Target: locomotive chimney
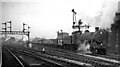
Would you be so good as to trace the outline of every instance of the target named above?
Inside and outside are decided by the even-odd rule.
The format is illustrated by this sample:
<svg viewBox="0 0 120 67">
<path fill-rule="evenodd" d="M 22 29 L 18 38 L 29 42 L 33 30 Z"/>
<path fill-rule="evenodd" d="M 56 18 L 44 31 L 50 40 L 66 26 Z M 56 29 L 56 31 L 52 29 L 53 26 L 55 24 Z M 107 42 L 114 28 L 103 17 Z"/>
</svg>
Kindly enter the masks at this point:
<svg viewBox="0 0 120 67">
<path fill-rule="evenodd" d="M 95 27 L 95 32 L 99 31 L 99 27 Z"/>
</svg>

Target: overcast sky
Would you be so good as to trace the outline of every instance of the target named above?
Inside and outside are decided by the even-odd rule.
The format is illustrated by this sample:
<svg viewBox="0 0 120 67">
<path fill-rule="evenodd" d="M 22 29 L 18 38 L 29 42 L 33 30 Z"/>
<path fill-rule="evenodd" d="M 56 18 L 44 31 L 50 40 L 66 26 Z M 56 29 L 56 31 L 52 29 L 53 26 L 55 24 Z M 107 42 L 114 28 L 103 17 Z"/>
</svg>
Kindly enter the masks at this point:
<svg viewBox="0 0 120 67">
<path fill-rule="evenodd" d="M 95 27 L 96 26 L 100 26 L 104 28 L 106 27 L 110 27 L 110 24 L 113 23 L 112 19 L 114 16 L 114 14 L 117 10 L 117 4 L 118 0 L 114 1 L 116 0 L 28 0 L 2 0 L 2 4 L 1 2 L 2 8 L 2 22 L 5 22 L 11 20 L 12 22 L 13 30 L 22 30 L 22 23 L 26 23 L 27 24 L 31 27 L 30 32 L 31 30 L 31 37 L 37 37 L 52 38 L 56 38 L 57 32 L 58 31 L 62 29 L 65 32 L 71 33 L 73 31 L 72 26 L 72 14 L 71 10 L 74 8 L 77 13 L 77 21 L 80 19 L 82 19 L 83 22 Z M 105 22 L 106 24 L 106 25 L 104 24 Z"/>
</svg>

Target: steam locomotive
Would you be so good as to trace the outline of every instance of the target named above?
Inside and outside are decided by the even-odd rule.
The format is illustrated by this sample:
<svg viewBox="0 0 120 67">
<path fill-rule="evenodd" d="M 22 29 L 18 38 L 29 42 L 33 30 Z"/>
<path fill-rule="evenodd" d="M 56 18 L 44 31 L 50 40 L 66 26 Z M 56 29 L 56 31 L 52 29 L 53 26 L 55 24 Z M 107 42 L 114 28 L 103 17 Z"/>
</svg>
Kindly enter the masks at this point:
<svg viewBox="0 0 120 67">
<path fill-rule="evenodd" d="M 89 53 L 96 54 L 106 54 L 106 45 L 108 42 L 108 31 L 107 31 L 103 29 L 98 30 L 100 29 L 98 28 L 97 27 L 95 32 L 89 32 L 88 30 L 84 31 L 86 32 L 82 34 L 78 34 L 79 32 L 73 35 L 71 40 L 70 36 L 69 38 L 67 37 L 63 38 L 63 45 L 62 46 L 66 47 L 67 49 L 68 47 L 72 49 L 72 48 L 76 48 L 78 52 L 81 51 L 88 51 Z M 71 42 L 71 46 L 70 44 Z"/>
<path fill-rule="evenodd" d="M 88 48 L 91 53 L 94 54 L 106 54 L 106 47 L 108 40 L 108 32 L 105 30 L 98 30 L 94 32 L 85 32 L 85 33 L 81 35 L 81 39 L 79 39 L 85 43 L 83 44 L 87 46 L 85 47 L 90 46 Z"/>
</svg>

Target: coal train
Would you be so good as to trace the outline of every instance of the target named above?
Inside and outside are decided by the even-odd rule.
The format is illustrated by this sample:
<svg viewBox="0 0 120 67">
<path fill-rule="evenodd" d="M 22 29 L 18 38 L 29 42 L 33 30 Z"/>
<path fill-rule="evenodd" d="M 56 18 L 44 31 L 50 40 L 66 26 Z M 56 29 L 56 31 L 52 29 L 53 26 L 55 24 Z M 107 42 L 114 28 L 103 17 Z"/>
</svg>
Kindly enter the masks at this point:
<svg viewBox="0 0 120 67">
<path fill-rule="evenodd" d="M 93 54 L 101 54 L 105 55 L 107 53 L 106 48 L 107 50 L 108 38 L 108 33 L 110 33 L 106 30 L 97 28 L 95 32 L 89 32 L 87 29 L 84 33 L 80 33 L 80 31 L 78 31 L 74 33 L 70 36 L 62 37 L 64 38 L 60 39 L 55 38 L 57 39 L 52 39 L 52 42 L 48 40 L 47 41 L 43 41 L 42 39 L 42 42 L 38 44 L 40 45 L 52 47 L 58 48 L 62 49 L 67 50 L 78 52 L 88 53 Z M 34 44 L 33 46 L 35 46 Z"/>
<path fill-rule="evenodd" d="M 98 30 L 100 29 L 98 29 L 94 32 L 89 32 L 88 30 L 84 31 L 86 32 L 82 34 L 78 34 L 79 32 L 76 33 L 71 36 L 73 37 L 67 36 L 69 37 L 64 37 L 62 43 L 63 41 L 63 45 L 59 45 L 66 49 L 69 49 L 74 50 L 72 49 L 79 51 L 77 52 L 81 51 L 85 51 L 89 53 L 96 54 L 104 54 L 105 56 L 106 52 L 106 45 L 108 42 L 108 31 L 107 31 L 103 29 Z"/>
<path fill-rule="evenodd" d="M 73 36 L 67 36 L 63 38 L 62 39 L 62 45 L 59 43 L 57 42 L 61 42 L 57 40 L 59 39 L 56 39 L 52 40 L 52 44 L 51 42 L 50 44 L 51 41 L 47 40 L 47 41 L 42 40 L 42 43 L 38 43 L 37 41 L 38 45 L 42 44 L 40 45 L 48 46 L 52 47 L 59 48 L 63 49 L 68 50 L 79 52 L 83 51 L 83 52 L 87 51 L 86 52 L 94 54 L 106 54 L 106 49 L 107 49 L 106 45 L 108 44 L 108 34 L 109 32 L 103 29 L 98 29 L 94 32 L 89 32 L 87 29 L 84 33 L 80 33 L 80 31 L 79 31 L 75 33 L 71 35 Z M 13 39 L 9 39 L 11 40 L 16 41 Z M 36 46 L 34 45 L 33 45 L 31 46 Z M 11 41 L 9 41 L 11 42 L 13 42 Z"/>
</svg>

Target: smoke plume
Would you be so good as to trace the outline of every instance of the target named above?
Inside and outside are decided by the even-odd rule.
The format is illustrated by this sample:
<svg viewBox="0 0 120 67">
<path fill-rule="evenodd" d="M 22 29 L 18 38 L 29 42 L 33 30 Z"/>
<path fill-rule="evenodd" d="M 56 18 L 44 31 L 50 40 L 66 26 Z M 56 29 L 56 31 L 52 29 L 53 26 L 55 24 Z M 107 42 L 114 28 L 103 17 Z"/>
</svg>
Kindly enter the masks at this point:
<svg viewBox="0 0 120 67">
<path fill-rule="evenodd" d="M 99 18 L 101 18 L 100 23 L 100 27 L 103 28 L 110 28 L 111 24 L 114 23 L 115 12 L 116 13 L 118 9 L 118 2 L 107 2 L 104 8 L 103 9 L 102 13 L 103 13 L 101 17 Z"/>
<path fill-rule="evenodd" d="M 89 14 L 85 14 L 83 17 L 85 18 L 83 18 L 86 22 L 87 23 L 90 25 L 95 27 L 96 26 L 100 27 L 101 28 L 106 28 L 104 29 L 109 28 L 110 28 L 112 23 L 114 23 L 114 20 L 115 14 L 118 10 L 118 0 L 114 1 L 116 0 L 113 1 L 111 0 L 107 0 L 103 2 L 101 8 L 100 6 L 99 10 L 96 10 L 96 13 L 93 13 L 92 11 L 90 15 Z M 92 13 L 94 14 L 95 15 L 90 16 Z"/>
</svg>

